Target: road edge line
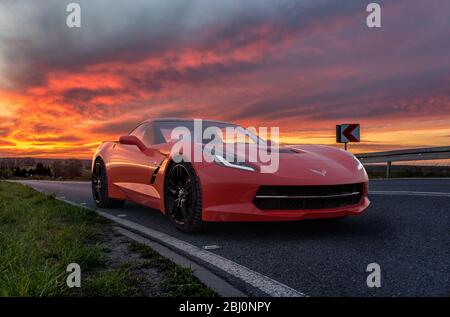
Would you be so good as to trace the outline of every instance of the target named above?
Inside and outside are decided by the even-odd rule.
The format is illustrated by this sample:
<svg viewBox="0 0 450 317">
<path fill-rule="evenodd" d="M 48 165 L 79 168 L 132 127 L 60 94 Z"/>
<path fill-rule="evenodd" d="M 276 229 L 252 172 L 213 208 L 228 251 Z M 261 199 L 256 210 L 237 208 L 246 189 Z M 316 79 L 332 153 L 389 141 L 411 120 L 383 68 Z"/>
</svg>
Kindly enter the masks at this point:
<svg viewBox="0 0 450 317">
<path fill-rule="evenodd" d="M 194 277 L 195 276 L 204 284 L 222 297 L 247 297 L 247 295 L 216 274 L 205 267 L 176 252 L 155 240 L 151 240 L 133 231 L 128 230 L 128 226 L 118 222 L 121 219 L 91 207 L 80 205 L 74 202 L 68 200 L 55 197 L 58 200 L 73 206 L 94 212 L 102 217 L 107 219 L 113 222 L 113 226 L 119 226 L 120 230 L 118 230 L 121 234 L 139 243 L 141 243 L 152 248 L 156 252 L 162 256 L 167 258 L 176 264 L 183 267 L 192 269 Z M 41 193 L 46 194 L 45 192 L 40 191 Z M 113 217 L 117 219 L 112 219 Z"/>
<path fill-rule="evenodd" d="M 97 209 L 81 205 L 65 199 L 56 199 L 77 207 L 93 211 L 105 218 L 133 232 L 144 236 L 161 245 L 170 249 L 175 249 L 188 254 L 193 257 L 203 261 L 237 278 L 268 295 L 274 297 L 306 297 L 307 295 L 279 282 L 228 259 L 197 247 L 193 245 L 156 230 L 148 228 L 130 221 L 114 216 Z M 233 287 L 232 285 L 219 276 L 209 270 L 197 262 L 196 264 L 208 271 L 219 279 Z M 214 285 L 205 285 L 214 289 Z"/>
<path fill-rule="evenodd" d="M 173 237 L 164 233 L 112 215 L 95 208 L 84 206 L 60 197 L 54 197 L 58 200 L 79 208 L 92 211 L 105 218 L 133 232 L 146 237 L 157 243 L 170 249 L 177 254 L 176 250 L 180 251 L 182 255 L 186 254 L 207 263 L 255 288 L 271 297 L 307 297 L 307 295 L 269 277 L 248 268 L 242 265 L 206 250 L 200 248 L 191 244 Z M 22 183 L 22 185 L 30 187 L 39 192 L 47 195 L 46 191 L 35 188 L 31 185 Z M 228 282 L 213 272 L 209 271 L 220 279 L 234 287 Z M 195 263 L 207 270 L 202 264 L 197 262 Z"/>
<path fill-rule="evenodd" d="M 114 226 L 114 229 L 121 234 L 137 242 L 147 246 L 162 256 L 170 260 L 181 267 L 191 269 L 194 276 L 198 278 L 203 284 L 213 290 L 221 297 L 247 297 L 247 295 L 239 290 L 223 279 L 204 267 L 179 254 L 161 244 L 128 230 L 120 226 Z"/>
<path fill-rule="evenodd" d="M 148 228 L 125 219 L 119 218 L 99 210 L 93 209 L 98 213 L 104 217 L 123 226 L 132 231 L 144 235 L 149 238 L 170 248 L 178 250 L 213 266 L 233 276 L 258 289 L 269 296 L 278 297 L 304 297 L 306 295 L 264 275 L 214 253 L 205 250 L 186 242 L 173 237 L 167 234 Z"/>
</svg>

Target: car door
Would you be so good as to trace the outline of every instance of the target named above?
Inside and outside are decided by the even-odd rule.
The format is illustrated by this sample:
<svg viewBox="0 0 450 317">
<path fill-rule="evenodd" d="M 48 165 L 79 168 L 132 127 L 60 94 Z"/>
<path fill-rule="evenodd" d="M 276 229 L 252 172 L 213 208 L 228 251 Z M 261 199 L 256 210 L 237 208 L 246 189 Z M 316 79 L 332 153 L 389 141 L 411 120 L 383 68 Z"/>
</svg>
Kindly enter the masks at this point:
<svg viewBox="0 0 450 317">
<path fill-rule="evenodd" d="M 152 183 L 152 179 L 155 172 L 165 157 L 158 150 L 151 148 L 154 141 L 154 136 L 153 125 L 150 123 L 144 123 L 134 130 L 130 135 L 134 135 L 146 145 L 147 148 L 144 152 L 134 145 L 116 144 L 113 149 L 113 153 L 110 160 L 110 171 L 113 175 L 115 181 L 114 185 L 119 187 L 130 199 L 139 203 L 153 207 L 159 203 L 160 196 Z"/>
</svg>

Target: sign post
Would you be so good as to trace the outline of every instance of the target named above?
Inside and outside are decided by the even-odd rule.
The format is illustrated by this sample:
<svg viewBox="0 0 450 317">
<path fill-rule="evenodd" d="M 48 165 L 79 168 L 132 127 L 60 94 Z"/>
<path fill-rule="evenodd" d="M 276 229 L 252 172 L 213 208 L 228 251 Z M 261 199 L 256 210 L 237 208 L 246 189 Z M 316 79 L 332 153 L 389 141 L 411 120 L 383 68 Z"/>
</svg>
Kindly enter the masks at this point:
<svg viewBox="0 0 450 317">
<path fill-rule="evenodd" d="M 336 142 L 339 143 L 344 143 L 345 150 L 347 150 L 347 144 L 350 142 L 360 142 L 360 124 L 339 124 L 341 125 L 336 125 Z"/>
</svg>

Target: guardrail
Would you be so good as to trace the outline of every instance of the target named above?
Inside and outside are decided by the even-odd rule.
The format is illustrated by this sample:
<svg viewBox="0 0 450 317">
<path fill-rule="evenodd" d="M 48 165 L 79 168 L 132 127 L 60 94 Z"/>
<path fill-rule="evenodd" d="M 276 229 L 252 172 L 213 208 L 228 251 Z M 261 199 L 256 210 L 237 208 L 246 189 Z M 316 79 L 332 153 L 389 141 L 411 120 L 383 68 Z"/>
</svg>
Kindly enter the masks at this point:
<svg viewBox="0 0 450 317">
<path fill-rule="evenodd" d="M 410 149 L 380 152 L 368 153 L 356 154 L 356 156 L 363 164 L 378 163 L 387 163 L 386 170 L 386 177 L 389 178 L 390 177 L 391 169 L 392 162 L 399 161 L 410 161 L 429 160 L 446 159 L 450 159 L 450 146 L 445 147 L 436 147 L 424 148 Z"/>
</svg>

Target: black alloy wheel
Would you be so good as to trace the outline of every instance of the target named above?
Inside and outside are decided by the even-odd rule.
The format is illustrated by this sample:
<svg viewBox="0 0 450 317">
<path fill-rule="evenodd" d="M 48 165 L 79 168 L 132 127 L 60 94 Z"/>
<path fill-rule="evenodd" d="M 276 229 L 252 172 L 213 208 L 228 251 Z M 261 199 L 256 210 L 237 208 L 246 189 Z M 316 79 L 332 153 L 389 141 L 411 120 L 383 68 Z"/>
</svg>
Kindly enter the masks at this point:
<svg viewBox="0 0 450 317">
<path fill-rule="evenodd" d="M 201 195 L 198 181 L 194 170 L 190 164 L 184 163 L 179 163 L 171 166 L 167 175 L 165 195 L 166 207 L 166 213 L 178 229 L 185 232 L 192 232 L 197 230 L 202 226 L 201 215 Z"/>
<path fill-rule="evenodd" d="M 104 208 L 117 208 L 123 206 L 125 201 L 116 199 L 109 198 L 108 188 L 108 184 L 106 168 L 102 159 L 97 159 L 94 164 L 91 181 L 92 187 L 92 194 L 97 207 Z"/>
</svg>

